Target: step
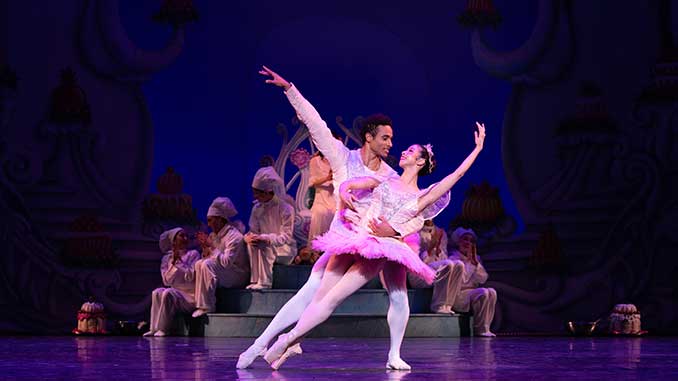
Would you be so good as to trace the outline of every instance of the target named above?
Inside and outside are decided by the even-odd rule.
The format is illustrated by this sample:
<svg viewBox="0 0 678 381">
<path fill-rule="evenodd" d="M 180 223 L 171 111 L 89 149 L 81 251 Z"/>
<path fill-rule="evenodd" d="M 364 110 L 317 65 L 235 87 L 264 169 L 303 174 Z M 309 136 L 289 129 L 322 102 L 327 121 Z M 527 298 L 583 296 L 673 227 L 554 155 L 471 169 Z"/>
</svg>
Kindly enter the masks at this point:
<svg viewBox="0 0 678 381">
<path fill-rule="evenodd" d="M 217 292 L 217 312 L 224 313 L 271 314 L 277 313 L 287 301 L 297 293 L 298 289 L 274 289 L 251 291 L 253 290 L 219 288 Z M 361 289 L 347 298 L 335 311 L 341 313 L 386 314 L 389 306 L 389 300 L 387 292 L 383 289 Z M 432 293 L 432 288 L 426 289 L 408 289 L 408 296 L 411 313 L 421 313 L 428 312 Z"/>
<path fill-rule="evenodd" d="M 335 313 L 326 321 L 311 331 L 308 337 L 324 338 L 329 337 L 347 337 L 386 338 L 390 336 L 386 316 L 382 314 L 347 314 Z M 273 318 L 274 314 L 237 314 L 211 313 L 204 320 L 204 325 L 202 334 L 206 337 L 256 337 L 260 335 Z M 409 320 L 405 334 L 406 337 L 452 337 L 471 336 L 472 317 L 468 315 L 411 314 Z M 200 329 L 193 326 L 198 322 L 191 322 L 191 333 L 200 335 Z"/>
</svg>

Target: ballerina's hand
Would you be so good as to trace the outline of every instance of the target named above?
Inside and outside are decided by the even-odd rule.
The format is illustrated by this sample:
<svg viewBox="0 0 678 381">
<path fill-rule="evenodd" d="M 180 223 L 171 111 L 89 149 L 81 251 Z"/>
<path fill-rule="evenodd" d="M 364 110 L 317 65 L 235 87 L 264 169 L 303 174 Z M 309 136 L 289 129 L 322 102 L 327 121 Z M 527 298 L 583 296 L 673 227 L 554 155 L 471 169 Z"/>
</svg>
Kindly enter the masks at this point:
<svg viewBox="0 0 678 381">
<path fill-rule="evenodd" d="M 485 136 L 486 136 L 484 123 L 475 122 L 478 130 L 474 132 L 475 138 L 475 142 L 477 147 L 482 148 L 484 143 Z"/>
<path fill-rule="evenodd" d="M 258 73 L 262 75 L 270 78 L 265 81 L 265 83 L 272 84 L 276 86 L 281 87 L 286 91 L 291 87 L 291 84 L 282 77 L 270 69 L 263 65 L 262 68 Z"/>
</svg>

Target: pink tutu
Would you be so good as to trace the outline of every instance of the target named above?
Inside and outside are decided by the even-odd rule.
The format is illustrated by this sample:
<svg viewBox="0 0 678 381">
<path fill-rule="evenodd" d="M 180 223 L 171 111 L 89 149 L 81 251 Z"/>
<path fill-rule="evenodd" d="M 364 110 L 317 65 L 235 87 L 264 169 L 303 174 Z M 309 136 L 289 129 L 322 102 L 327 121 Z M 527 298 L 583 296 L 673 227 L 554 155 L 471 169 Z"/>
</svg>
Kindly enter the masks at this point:
<svg viewBox="0 0 678 381">
<path fill-rule="evenodd" d="M 368 259 L 377 259 L 382 258 L 402 264 L 411 272 L 422 279 L 428 284 L 432 284 L 437 273 L 422 261 L 416 253 L 403 241 L 388 237 L 377 237 L 369 234 L 363 230 L 338 232 L 332 229 L 328 232 L 316 238 L 312 243 L 313 249 L 325 252 L 315 265 L 324 267 L 332 255 L 351 254 L 357 254 Z"/>
</svg>

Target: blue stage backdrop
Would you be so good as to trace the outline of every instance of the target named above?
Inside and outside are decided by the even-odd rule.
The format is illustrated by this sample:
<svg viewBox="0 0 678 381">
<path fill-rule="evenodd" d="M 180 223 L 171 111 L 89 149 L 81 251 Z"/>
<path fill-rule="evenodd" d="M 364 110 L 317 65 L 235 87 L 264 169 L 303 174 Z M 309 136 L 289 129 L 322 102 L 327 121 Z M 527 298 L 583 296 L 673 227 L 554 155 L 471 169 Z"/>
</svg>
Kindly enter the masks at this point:
<svg viewBox="0 0 678 381">
<path fill-rule="evenodd" d="M 465 8 L 465 1 L 437 1 L 424 4 L 402 1 L 346 1 L 329 3 L 309 1 L 199 1 L 194 1 L 200 20 L 187 26 L 185 51 L 171 66 L 157 74 L 144 88 L 155 128 L 153 179 L 157 179 L 170 165 L 184 177 L 185 192 L 192 195 L 198 215 L 202 219 L 211 200 L 220 194 L 231 197 L 240 210 L 240 218 L 247 219 L 251 203 L 250 183 L 262 154 L 277 155 L 282 143 L 275 126 L 280 122 L 287 124 L 291 135 L 297 128 L 290 123 L 294 113 L 280 90 L 264 84 L 256 71 L 264 63 L 294 83 L 315 106 L 330 126 L 336 128 L 335 118 L 340 115 L 349 127 L 355 117 L 381 111 L 393 117 L 395 136 L 392 153 L 396 156 L 411 143 L 432 143 L 438 160 L 438 171 L 420 181 L 424 187 L 453 170 L 472 149 L 475 120 L 486 122 L 488 134 L 486 147 L 475 165 L 453 190 L 453 203 L 437 220 L 444 226 L 458 214 L 467 187 L 485 180 L 498 188 L 507 213 L 520 219 L 505 181 L 501 160 L 501 128 L 511 85 L 492 77 L 477 67 L 470 53 L 469 30 L 462 28 L 455 19 Z M 536 0 L 516 4 L 509 1 L 495 1 L 505 20 L 501 30 L 487 33 L 488 42 L 499 49 L 514 49 L 528 38 L 534 24 Z M 172 32 L 147 20 L 158 9 L 158 1 L 121 1 L 121 17 L 131 38 L 143 48 L 159 49 Z"/>
</svg>

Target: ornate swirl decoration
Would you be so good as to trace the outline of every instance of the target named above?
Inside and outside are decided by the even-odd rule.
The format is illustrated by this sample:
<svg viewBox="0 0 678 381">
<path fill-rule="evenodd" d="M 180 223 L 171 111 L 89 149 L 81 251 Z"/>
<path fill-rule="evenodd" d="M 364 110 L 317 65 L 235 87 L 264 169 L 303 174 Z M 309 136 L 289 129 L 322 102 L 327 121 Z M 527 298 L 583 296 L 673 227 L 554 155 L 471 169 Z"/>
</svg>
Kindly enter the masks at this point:
<svg viewBox="0 0 678 381">
<path fill-rule="evenodd" d="M 122 25 L 119 15 L 119 0 L 88 0 L 85 5 L 85 11 L 81 19 L 80 32 L 80 47 L 86 60 L 95 71 L 105 75 L 114 77 L 120 80 L 136 80 L 143 79 L 167 66 L 175 60 L 183 50 L 184 40 L 184 29 L 179 27 L 175 28 L 173 36 L 165 48 L 159 51 L 146 51 L 139 48 L 129 39 Z"/>
</svg>

